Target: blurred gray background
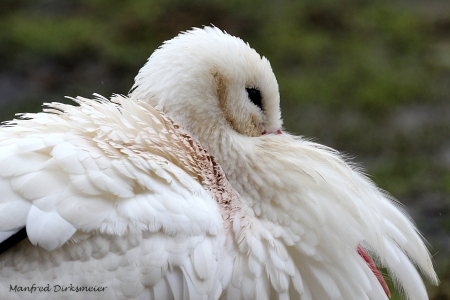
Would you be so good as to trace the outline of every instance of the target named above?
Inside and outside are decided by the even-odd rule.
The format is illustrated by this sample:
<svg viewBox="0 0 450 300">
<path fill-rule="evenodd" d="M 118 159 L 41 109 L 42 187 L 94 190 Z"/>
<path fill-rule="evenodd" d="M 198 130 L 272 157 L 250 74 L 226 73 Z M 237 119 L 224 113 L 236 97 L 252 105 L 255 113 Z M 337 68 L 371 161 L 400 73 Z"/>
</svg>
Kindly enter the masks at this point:
<svg viewBox="0 0 450 300">
<path fill-rule="evenodd" d="M 417 0 L 329 0 L 215 1 L 199 0 L 193 1 L 171 0 L 152 1 L 136 0 L 33 0 L 1 0 L 0 5 L 0 121 L 12 119 L 15 113 L 40 111 L 43 102 L 69 102 L 64 96 L 90 96 L 96 92 L 109 97 L 112 93 L 127 94 L 139 69 L 154 50 L 164 41 L 191 27 L 213 24 L 233 35 L 241 37 L 260 53 L 269 59 L 279 82 L 286 130 L 315 140 L 347 154 L 364 167 L 378 185 L 392 194 L 403 203 L 428 241 L 442 283 L 439 288 L 429 288 L 433 300 L 450 299 L 450 2 Z M 401 299 L 395 294 L 392 299 Z"/>
</svg>

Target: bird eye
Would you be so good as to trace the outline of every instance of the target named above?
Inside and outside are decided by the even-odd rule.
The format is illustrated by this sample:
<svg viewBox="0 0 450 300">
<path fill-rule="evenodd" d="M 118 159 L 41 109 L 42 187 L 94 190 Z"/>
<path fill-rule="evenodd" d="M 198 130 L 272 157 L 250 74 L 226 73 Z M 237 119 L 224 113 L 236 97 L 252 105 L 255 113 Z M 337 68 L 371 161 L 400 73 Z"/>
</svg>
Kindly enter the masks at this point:
<svg viewBox="0 0 450 300">
<path fill-rule="evenodd" d="M 262 103 L 262 99 L 261 94 L 259 90 L 255 88 L 246 88 L 247 93 L 249 98 L 253 104 L 254 104 L 262 110 L 263 110 Z"/>
</svg>

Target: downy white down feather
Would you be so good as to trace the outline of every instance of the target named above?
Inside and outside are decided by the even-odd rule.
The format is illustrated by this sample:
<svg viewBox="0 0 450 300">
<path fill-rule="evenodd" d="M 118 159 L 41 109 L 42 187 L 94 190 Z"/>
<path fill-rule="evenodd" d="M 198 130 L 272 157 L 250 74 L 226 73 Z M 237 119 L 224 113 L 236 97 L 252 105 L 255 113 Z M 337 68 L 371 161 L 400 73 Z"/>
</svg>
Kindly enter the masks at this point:
<svg viewBox="0 0 450 300">
<path fill-rule="evenodd" d="M 212 27 L 205 27 L 180 34 L 155 51 L 138 75 L 129 96 L 114 96 L 109 100 L 97 94 L 95 99 L 75 98 L 79 106 L 51 103 L 41 113 L 25 115 L 2 125 L 0 133 L 0 242 L 25 227 L 28 238 L 0 255 L 0 299 L 258 299 L 387 299 L 387 293 L 360 250 L 386 270 L 407 299 L 429 299 L 418 269 L 434 284 L 438 282 L 429 253 L 420 234 L 399 203 L 378 188 L 354 166 L 348 163 L 334 150 L 282 131 L 277 82 L 269 63 L 241 40 Z M 70 287 L 105 287 L 102 291 L 72 291 Z M 33 289 L 48 286 L 50 292 Z"/>
</svg>

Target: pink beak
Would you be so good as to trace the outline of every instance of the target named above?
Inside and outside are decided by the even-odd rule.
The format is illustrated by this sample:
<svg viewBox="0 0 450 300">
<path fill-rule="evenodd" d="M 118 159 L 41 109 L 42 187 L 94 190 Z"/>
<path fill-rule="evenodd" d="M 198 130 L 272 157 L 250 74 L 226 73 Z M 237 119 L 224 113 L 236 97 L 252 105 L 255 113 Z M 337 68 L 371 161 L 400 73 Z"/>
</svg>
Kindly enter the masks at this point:
<svg viewBox="0 0 450 300">
<path fill-rule="evenodd" d="M 279 128 L 276 132 L 265 132 L 267 131 L 262 132 L 262 135 L 271 134 L 282 134 L 282 132 Z"/>
</svg>

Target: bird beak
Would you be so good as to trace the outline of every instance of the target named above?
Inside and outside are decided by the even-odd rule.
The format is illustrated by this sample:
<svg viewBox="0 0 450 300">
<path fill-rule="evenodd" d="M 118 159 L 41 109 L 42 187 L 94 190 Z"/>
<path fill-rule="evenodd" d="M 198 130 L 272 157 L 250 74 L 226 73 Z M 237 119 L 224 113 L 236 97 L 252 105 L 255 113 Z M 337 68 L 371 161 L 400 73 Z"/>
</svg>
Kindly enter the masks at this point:
<svg viewBox="0 0 450 300">
<path fill-rule="evenodd" d="M 268 132 L 264 131 L 263 130 L 262 135 L 271 134 L 282 134 L 282 132 L 279 128 L 277 131 L 273 132 Z"/>
</svg>

